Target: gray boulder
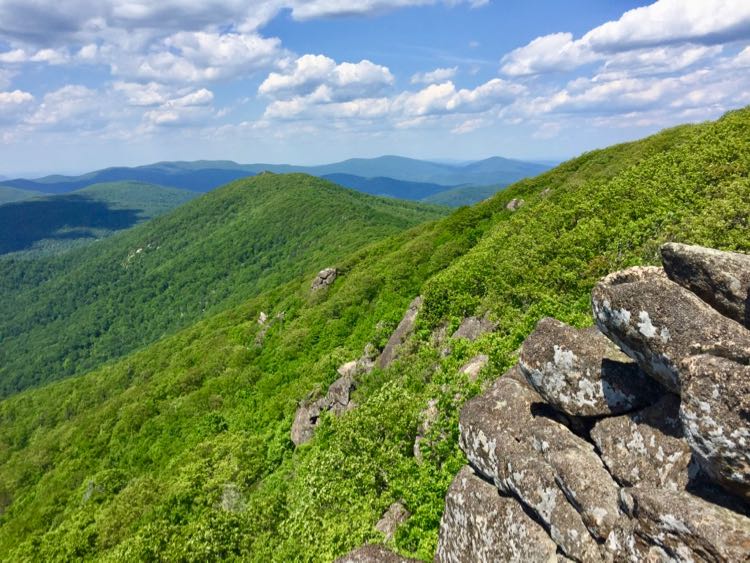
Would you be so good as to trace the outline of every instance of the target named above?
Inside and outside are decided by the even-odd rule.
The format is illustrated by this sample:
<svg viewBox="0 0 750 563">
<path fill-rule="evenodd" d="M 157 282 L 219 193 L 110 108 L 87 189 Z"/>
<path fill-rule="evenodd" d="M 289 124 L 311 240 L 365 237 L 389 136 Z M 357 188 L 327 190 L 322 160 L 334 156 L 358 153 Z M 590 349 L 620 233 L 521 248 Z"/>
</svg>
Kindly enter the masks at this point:
<svg viewBox="0 0 750 563">
<path fill-rule="evenodd" d="M 635 537 L 630 539 L 632 544 L 641 543 L 634 551 L 646 554 L 667 553 L 670 561 L 689 562 L 702 561 L 734 563 L 750 561 L 750 519 L 735 512 L 708 502 L 687 492 L 636 487 L 622 490 L 622 503 L 633 522 Z M 645 556 L 637 559 L 646 560 Z"/>
<path fill-rule="evenodd" d="M 620 516 L 618 504 L 618 488 L 596 454 L 593 447 L 557 421 L 544 415 L 544 401 L 535 391 L 511 376 L 499 378 L 485 394 L 466 402 L 460 414 L 459 443 L 474 468 L 493 481 L 501 492 L 517 497 L 542 523 L 552 538 L 567 556 L 583 561 L 597 561 L 601 556 L 596 540 L 606 540 Z"/>
<path fill-rule="evenodd" d="M 666 272 L 670 279 L 693 292 L 724 315 L 750 328 L 750 255 L 730 252 L 725 252 L 709 248 L 672 243 L 661 246 L 662 261 Z"/>
<path fill-rule="evenodd" d="M 496 488 L 478 477 L 469 466 L 465 466 L 457 475 L 446 495 L 444 512 L 441 520 L 438 545 L 435 561 L 439 563 L 490 562 L 544 563 L 556 561 L 556 545 L 541 526 L 527 515 L 521 506 L 514 498 L 500 496 Z"/>
<path fill-rule="evenodd" d="M 610 472 L 621 486 L 643 486 L 681 490 L 687 486 L 691 475 L 691 465 L 692 451 L 684 439 L 679 416 L 680 401 L 678 396 L 668 394 L 653 405 L 631 414 L 617 417 L 605 418 L 597 422 L 591 432 L 591 437 L 601 453 L 601 457 Z"/>
<path fill-rule="evenodd" d="M 365 545 L 336 560 L 335 563 L 419 563 L 418 560 L 403 557 L 393 552 L 387 548 L 381 545 Z"/>
<path fill-rule="evenodd" d="M 421 450 L 422 443 L 425 439 L 434 423 L 438 420 L 439 413 L 436 399 L 432 399 L 428 401 L 427 407 L 419 415 L 420 420 L 413 448 L 413 452 L 416 459 L 420 464 L 423 460 L 423 456 Z"/>
<path fill-rule="evenodd" d="M 498 325 L 493 322 L 486 315 L 483 317 L 468 317 L 464 319 L 457 330 L 453 333 L 452 338 L 463 338 L 472 341 L 474 341 L 484 334 L 494 331 Z"/>
<path fill-rule="evenodd" d="M 535 331 L 524 341 L 519 358 L 519 365 L 530 383 L 543 398 L 556 409 L 569 415 L 588 417 L 620 414 L 653 402 L 659 395 L 658 386 L 633 362 L 595 328 L 578 330 L 552 318 L 543 318 L 537 325 Z"/>
<path fill-rule="evenodd" d="M 350 398 L 351 393 L 356 387 L 356 383 L 350 376 L 342 376 L 330 385 L 327 394 L 323 397 L 316 399 L 309 398 L 303 401 L 297 409 L 291 430 L 291 440 L 297 446 L 305 443 L 312 439 L 314 432 L 323 413 L 330 411 L 337 416 L 354 408 L 355 404 Z"/>
<path fill-rule="evenodd" d="M 738 323 L 722 315 L 692 293 L 668 279 L 662 269 L 651 267 L 635 267 L 607 276 L 594 287 L 592 294 L 592 305 L 596 322 L 602 332 L 619 345 L 622 350 L 638 362 L 641 368 L 670 390 L 679 394 L 681 387 L 679 363 L 686 358 L 702 351 L 750 360 L 750 333 Z"/>
<path fill-rule="evenodd" d="M 320 271 L 315 278 L 312 283 L 311 288 L 314 292 L 325 288 L 329 286 L 334 282 L 338 275 L 338 271 L 334 268 L 327 268 Z"/>
<path fill-rule="evenodd" d="M 480 354 L 475 356 L 468 362 L 460 368 L 459 373 L 467 376 L 470 381 L 476 381 L 482 369 L 486 366 L 489 361 L 489 357 L 484 354 Z"/>
<path fill-rule="evenodd" d="M 402 524 L 409 518 L 410 514 L 401 502 L 394 502 L 388 509 L 377 523 L 375 529 L 385 535 L 385 541 L 388 542 L 392 540 L 398 527 Z"/>
<path fill-rule="evenodd" d="M 418 314 L 423 302 L 423 298 L 419 296 L 412 301 L 402 319 L 394 332 L 391 336 L 377 361 L 377 365 L 382 369 L 387 368 L 398 356 L 399 349 L 413 332 Z"/>
<path fill-rule="evenodd" d="M 525 204 L 525 201 L 522 199 L 513 199 L 506 204 L 506 209 L 510 210 L 511 211 L 515 211 Z"/>
<path fill-rule="evenodd" d="M 750 365 L 737 363 L 729 359 L 707 355 L 699 355 L 687 359 L 682 364 L 684 381 L 680 415 L 687 439 L 702 469 L 716 482 L 730 492 L 739 496 L 750 504 Z"/>
</svg>

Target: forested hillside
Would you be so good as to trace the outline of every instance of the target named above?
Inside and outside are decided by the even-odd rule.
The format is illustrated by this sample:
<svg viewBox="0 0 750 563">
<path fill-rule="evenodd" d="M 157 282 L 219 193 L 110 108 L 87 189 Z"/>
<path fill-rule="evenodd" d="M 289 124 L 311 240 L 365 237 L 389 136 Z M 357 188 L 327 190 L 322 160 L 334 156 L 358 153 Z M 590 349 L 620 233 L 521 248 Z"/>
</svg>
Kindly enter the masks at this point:
<svg viewBox="0 0 750 563">
<path fill-rule="evenodd" d="M 445 214 L 442 208 L 370 197 L 306 175 L 280 176 L 269 174 L 233 183 L 182 206 L 174 212 L 90 246 L 55 257 L 28 260 L 24 257 L 1 259 L 0 282 L 4 298 L 0 304 L 0 396 L 90 369 L 208 315 L 339 259 L 367 243 Z"/>
<path fill-rule="evenodd" d="M 373 526 L 392 502 L 401 501 L 412 514 L 390 543 L 399 553 L 432 561 L 445 491 L 465 459 L 456 442 L 459 406 L 516 361 L 516 350 L 540 317 L 551 316 L 580 327 L 591 323 L 589 297 L 594 282 L 607 273 L 630 265 L 656 263 L 658 246 L 667 239 L 750 252 L 750 109 L 730 113 L 717 122 L 669 130 L 641 141 L 585 154 L 538 177 L 518 183 L 482 203 L 365 247 L 353 233 L 337 257 L 322 254 L 327 245 L 347 240 L 343 210 L 320 220 L 338 224 L 337 236 L 294 245 L 306 260 L 252 285 L 255 296 L 235 278 L 211 277 L 225 302 L 238 305 L 97 371 L 11 396 L 0 403 L 0 553 L 6 561 L 82 559 L 118 561 L 173 560 L 327 561 L 369 541 L 383 541 Z M 358 407 L 337 418 L 324 414 L 311 442 L 295 449 L 289 435 L 298 402 L 335 381 L 340 364 L 359 357 L 368 342 L 381 349 L 415 295 L 425 296 L 415 332 L 399 361 L 362 377 L 353 399 Z M 259 235 L 252 218 L 230 223 L 219 213 L 207 217 L 195 237 L 225 236 L 245 248 Z M 111 251 L 107 256 L 121 268 L 159 269 L 148 255 L 167 244 L 140 231 L 127 234 L 128 248 L 144 248 L 142 262 Z M 486 315 L 498 328 L 473 342 L 457 338 L 435 346 L 439 333 L 450 335 L 466 315 Z M 208 253 L 191 249 L 189 261 L 164 269 L 194 295 L 207 295 L 189 285 L 185 267 L 212 263 Z M 312 293 L 310 287 L 315 266 L 336 266 L 341 274 L 329 289 Z M 303 205 L 277 219 L 285 235 L 316 215 L 313 208 Z M 421 445 L 421 463 L 413 452 L 420 416 L 434 400 L 435 421 Z M 458 369 L 479 352 L 489 355 L 489 364 L 474 383 Z M 199 220 L 198 213 L 184 212 L 153 221 L 154 229 Z M 148 328 L 163 304 L 150 300 L 137 320 Z M 2 357 L 3 379 L 14 373 L 5 367 L 16 355 Z M 272 186 L 287 181 L 282 176 L 258 180 Z M 215 194 L 229 200 L 237 184 Z M 180 246 L 168 246 L 167 256 L 180 255 Z M 325 183 L 318 189 L 341 195 Z M 210 312 L 214 300 L 199 303 Z M 292 177 L 310 186 L 318 181 Z M 184 208 L 197 211 L 198 200 Z"/>
</svg>

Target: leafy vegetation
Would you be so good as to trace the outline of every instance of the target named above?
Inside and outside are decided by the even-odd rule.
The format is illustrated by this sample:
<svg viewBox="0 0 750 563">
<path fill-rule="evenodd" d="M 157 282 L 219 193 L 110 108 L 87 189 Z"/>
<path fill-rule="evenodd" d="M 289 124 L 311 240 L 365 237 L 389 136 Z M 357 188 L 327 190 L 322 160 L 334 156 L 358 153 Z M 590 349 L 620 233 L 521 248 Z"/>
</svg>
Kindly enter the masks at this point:
<svg viewBox="0 0 750 563">
<path fill-rule="evenodd" d="M 194 198 L 197 194 L 183 190 L 136 182 L 117 182 L 105 184 L 96 184 L 69 194 L 43 197 L 38 193 L 19 202 L 0 206 L 0 255 L 14 253 L 20 258 L 25 258 L 56 254 L 100 240 L 117 232 L 167 212 Z"/>
<path fill-rule="evenodd" d="M 593 282 L 606 273 L 629 265 L 655 263 L 659 244 L 669 239 L 750 252 L 750 110 L 741 110 L 709 124 L 672 129 L 642 141 L 588 153 L 534 179 L 522 181 L 482 203 L 344 255 L 334 263 L 343 273 L 328 290 L 311 295 L 308 276 L 273 285 L 249 300 L 99 370 L 4 399 L 0 407 L 0 552 L 7 561 L 93 559 L 117 561 L 176 560 L 326 561 L 366 542 L 382 539 L 373 526 L 390 503 L 401 499 L 413 515 L 392 540 L 397 551 L 429 561 L 433 558 L 445 490 L 464 459 L 456 444 L 459 405 L 515 362 L 514 352 L 539 318 L 548 314 L 579 326 L 590 324 L 589 295 Z M 411 299 L 420 292 L 426 297 L 417 330 L 399 362 L 363 378 L 354 398 L 359 407 L 339 418 L 324 416 L 312 442 L 295 450 L 288 437 L 297 401 L 333 382 L 338 365 L 358 356 L 368 341 L 381 347 Z M 498 330 L 474 343 L 452 341 L 452 354 L 442 358 L 431 342 L 433 330 L 445 323 L 449 335 L 464 315 L 487 312 L 500 324 Z M 422 446 L 424 463 L 416 463 L 412 449 L 421 410 L 435 398 L 440 416 Z M 457 372 L 479 350 L 490 355 L 490 365 L 475 384 Z M 526 204 L 514 213 L 504 207 L 511 198 L 523 198 Z M 273 320 L 268 327 L 256 322 L 262 310 Z"/>
<path fill-rule="evenodd" d="M 0 396 L 87 370 L 151 342 L 175 330 L 303 274 L 315 272 L 366 244 L 446 213 L 442 208 L 377 198 L 340 188 L 326 181 L 303 175 L 280 176 L 269 174 L 237 182 L 192 201 L 169 214 L 88 247 L 59 256 L 31 261 L 17 258 L 0 261 L 0 284 L 4 297 L 0 306 Z"/>
</svg>

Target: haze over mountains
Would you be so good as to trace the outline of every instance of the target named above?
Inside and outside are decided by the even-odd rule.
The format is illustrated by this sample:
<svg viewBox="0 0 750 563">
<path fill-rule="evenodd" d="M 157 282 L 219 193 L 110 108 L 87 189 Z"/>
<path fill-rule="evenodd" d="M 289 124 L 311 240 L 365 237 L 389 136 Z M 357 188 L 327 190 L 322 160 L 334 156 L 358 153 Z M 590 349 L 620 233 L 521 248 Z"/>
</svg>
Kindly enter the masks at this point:
<svg viewBox="0 0 750 563">
<path fill-rule="evenodd" d="M 351 159 L 336 163 L 314 166 L 301 166 L 282 164 L 240 164 L 230 161 L 163 162 L 137 167 L 113 167 L 77 176 L 54 175 L 36 179 L 14 179 L 0 181 L 0 187 L 52 194 L 68 193 L 96 183 L 127 181 L 135 181 L 200 192 L 205 192 L 237 179 L 268 171 L 279 173 L 302 173 L 334 179 L 342 185 L 368 193 L 406 199 L 420 199 L 457 186 L 504 186 L 523 178 L 541 173 L 550 167 L 542 164 L 496 157 L 466 164 L 439 163 L 396 156 L 384 156 L 370 159 Z M 425 184 L 418 187 L 415 183 Z"/>
</svg>

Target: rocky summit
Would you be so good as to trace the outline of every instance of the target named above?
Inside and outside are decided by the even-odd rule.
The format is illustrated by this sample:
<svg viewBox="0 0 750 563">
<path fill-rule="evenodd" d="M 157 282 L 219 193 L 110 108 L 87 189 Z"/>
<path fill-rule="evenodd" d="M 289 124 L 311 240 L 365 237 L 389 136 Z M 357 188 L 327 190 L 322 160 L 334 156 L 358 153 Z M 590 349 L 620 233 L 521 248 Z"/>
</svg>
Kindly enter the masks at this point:
<svg viewBox="0 0 750 563">
<path fill-rule="evenodd" d="M 661 249 L 665 268 L 634 268 L 606 276 L 593 290 L 592 303 L 596 328 L 579 330 L 552 319 L 542 319 L 521 348 L 519 365 L 462 407 L 459 442 L 470 463 L 459 472 L 448 492 L 440 532 L 436 561 L 453 563 L 480 561 L 636 561 L 727 562 L 750 561 L 750 338 L 742 296 L 747 292 L 748 256 L 670 243 Z"/>
</svg>

